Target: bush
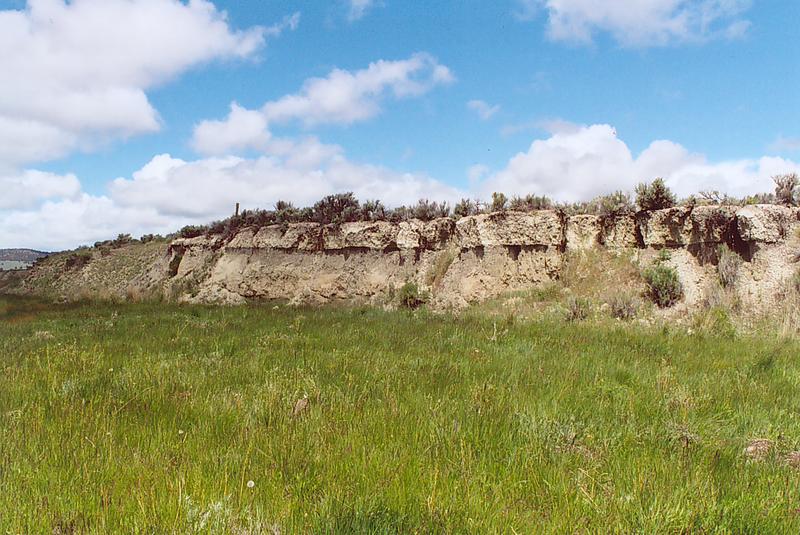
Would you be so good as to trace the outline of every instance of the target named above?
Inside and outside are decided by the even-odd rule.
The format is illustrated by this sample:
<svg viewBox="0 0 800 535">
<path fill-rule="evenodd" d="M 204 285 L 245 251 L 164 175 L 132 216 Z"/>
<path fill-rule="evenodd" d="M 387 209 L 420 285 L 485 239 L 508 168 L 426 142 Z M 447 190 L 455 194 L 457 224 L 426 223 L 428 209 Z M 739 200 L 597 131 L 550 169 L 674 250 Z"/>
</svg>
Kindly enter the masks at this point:
<svg viewBox="0 0 800 535">
<path fill-rule="evenodd" d="M 362 216 L 360 203 L 351 192 L 341 194 L 329 195 L 314 204 L 313 211 L 313 221 L 322 224 L 340 224 L 359 220 Z"/>
<path fill-rule="evenodd" d="M 648 294 L 651 300 L 662 309 L 673 305 L 683 296 L 683 290 L 677 272 L 674 268 L 657 262 L 654 266 L 646 269 L 643 273 L 643 277 L 648 287 Z"/>
<path fill-rule="evenodd" d="M 453 211 L 453 215 L 457 218 L 472 216 L 481 213 L 481 209 L 477 201 L 474 201 L 469 199 L 463 198 L 454 207 Z"/>
<path fill-rule="evenodd" d="M 507 206 L 508 200 L 505 194 L 498 192 L 493 192 L 492 195 L 492 201 L 490 211 L 495 212 L 505 211 Z"/>
<path fill-rule="evenodd" d="M 617 217 L 629 214 L 635 211 L 629 195 L 621 191 L 617 191 L 613 193 L 595 198 L 590 204 L 590 209 L 597 215 L 605 219 Z"/>
<path fill-rule="evenodd" d="M 636 203 L 641 210 L 659 210 L 674 207 L 676 203 L 676 197 L 666 185 L 662 178 L 656 178 L 651 184 L 641 183 L 635 188 L 636 196 Z"/>
<path fill-rule="evenodd" d="M 398 295 L 398 301 L 401 306 L 408 309 L 416 309 L 427 302 L 428 298 L 426 294 L 420 291 L 416 283 L 412 282 L 406 282 L 400 289 Z"/>
<path fill-rule="evenodd" d="M 81 269 L 89 263 L 91 259 L 91 254 L 87 251 L 81 251 L 70 254 L 67 258 L 64 265 L 66 269 Z"/>
<path fill-rule="evenodd" d="M 516 211 L 527 212 L 541 210 L 548 210 L 553 208 L 553 203 L 547 196 L 538 196 L 529 194 L 524 197 L 525 198 L 516 196 L 512 198 L 509 204 L 509 210 Z"/>
<path fill-rule="evenodd" d="M 580 297 L 570 296 L 567 302 L 567 308 L 565 317 L 567 321 L 571 322 L 580 321 L 587 319 L 591 312 L 591 304 L 588 299 Z"/>
<path fill-rule="evenodd" d="M 425 199 L 420 199 L 415 207 L 411 208 L 411 215 L 415 218 L 424 221 L 430 221 L 435 219 L 448 217 L 450 213 L 449 205 L 445 202 L 439 203 Z"/>
<path fill-rule="evenodd" d="M 778 202 L 778 203 L 789 206 L 793 206 L 797 205 L 797 193 L 798 185 L 800 185 L 800 179 L 796 173 L 788 173 L 790 174 L 778 175 L 772 177 L 775 184 L 775 196 Z"/>
<path fill-rule="evenodd" d="M 622 320 L 629 320 L 635 318 L 640 305 L 639 301 L 635 296 L 625 293 L 620 294 L 616 294 L 607 301 L 612 317 Z"/>
<path fill-rule="evenodd" d="M 723 288 L 728 288 L 734 286 L 738 278 L 738 273 L 741 263 L 741 258 L 726 245 L 722 244 L 717 248 L 718 260 L 717 269 L 720 283 Z"/>
<path fill-rule="evenodd" d="M 178 233 L 181 238 L 194 238 L 205 234 L 209 227 L 205 226 L 188 225 L 180 229 Z"/>
<path fill-rule="evenodd" d="M 117 238 L 111 241 L 110 246 L 114 248 L 119 248 L 132 243 L 133 240 L 130 234 L 119 234 Z"/>
<path fill-rule="evenodd" d="M 385 221 L 387 218 L 387 211 L 383 204 L 378 200 L 368 200 L 360 207 L 359 219 L 363 221 Z"/>
</svg>

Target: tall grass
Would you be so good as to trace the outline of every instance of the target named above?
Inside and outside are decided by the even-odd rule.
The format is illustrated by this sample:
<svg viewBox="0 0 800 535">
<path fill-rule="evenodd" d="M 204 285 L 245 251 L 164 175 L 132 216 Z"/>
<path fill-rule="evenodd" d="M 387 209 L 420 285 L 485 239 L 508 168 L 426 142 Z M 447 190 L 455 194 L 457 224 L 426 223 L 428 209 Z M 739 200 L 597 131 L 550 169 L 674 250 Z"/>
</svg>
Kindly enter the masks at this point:
<svg viewBox="0 0 800 535">
<path fill-rule="evenodd" d="M 800 440 L 797 345 L 776 340 L 714 337 L 560 321 L 508 322 L 499 334 L 491 320 L 365 309 L 295 309 L 267 306 L 236 308 L 179 307 L 165 304 L 44 306 L 33 302 L 5 300 L 0 308 L 0 533 L 132 533 L 575 532 L 681 532 L 788 533 L 800 530 L 800 474 L 781 460 Z M 742 451 L 752 438 L 772 439 L 780 453 L 762 461 L 747 461 Z"/>
</svg>

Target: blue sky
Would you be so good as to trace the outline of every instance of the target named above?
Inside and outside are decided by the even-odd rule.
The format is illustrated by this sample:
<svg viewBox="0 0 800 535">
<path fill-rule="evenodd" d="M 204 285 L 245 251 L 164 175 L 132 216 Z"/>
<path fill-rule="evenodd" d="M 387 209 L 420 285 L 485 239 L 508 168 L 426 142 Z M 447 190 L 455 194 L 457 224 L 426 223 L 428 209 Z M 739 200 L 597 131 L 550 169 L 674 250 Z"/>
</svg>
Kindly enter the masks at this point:
<svg viewBox="0 0 800 535">
<path fill-rule="evenodd" d="M 544 193 L 561 200 L 584 198 L 663 175 L 680 194 L 711 188 L 742 194 L 769 189 L 770 174 L 795 170 L 800 159 L 800 57 L 798 48 L 800 3 L 735 0 L 609 0 L 598 7 L 579 0 L 438 1 L 428 3 L 385 0 L 207 2 L 167 0 L 33 0 L 0 2 L 0 45 L 17 55 L 4 61 L 7 72 L 20 72 L 20 90 L 0 90 L 0 140 L 16 150 L 0 151 L 0 186 L 5 180 L 6 202 L 0 201 L 0 246 L 70 247 L 121 232 L 167 231 L 181 225 L 225 216 L 233 199 L 265 208 L 285 196 L 301 204 L 345 187 L 398 205 L 420 195 L 454 200 L 462 196 L 486 196 L 496 188 L 511 193 Z M 227 115 L 235 100 L 249 129 Z M 313 97 L 303 90 L 314 77 L 322 81 Z M 330 74 L 336 69 L 348 81 L 345 87 Z M 56 213 L 66 228 L 53 232 Z M 319 109 L 329 99 L 340 99 L 328 110 Z"/>
</svg>

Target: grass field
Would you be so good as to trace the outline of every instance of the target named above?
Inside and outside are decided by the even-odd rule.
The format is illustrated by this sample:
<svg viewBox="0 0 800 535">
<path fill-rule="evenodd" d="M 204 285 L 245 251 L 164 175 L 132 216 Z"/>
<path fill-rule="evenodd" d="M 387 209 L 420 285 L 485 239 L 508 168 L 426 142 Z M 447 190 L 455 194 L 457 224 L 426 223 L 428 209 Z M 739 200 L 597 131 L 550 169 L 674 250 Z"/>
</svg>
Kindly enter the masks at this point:
<svg viewBox="0 0 800 535">
<path fill-rule="evenodd" d="M 0 309 L 0 533 L 535 533 L 800 533 L 800 472 L 784 459 L 800 445 L 800 366 L 797 343 L 775 339 L 721 337 L 598 322 L 570 324 L 555 320 L 520 322 L 362 309 L 295 309 L 282 307 L 206 308 L 159 304 L 47 306 L 33 301 L 4 299 Z M 774 441 L 763 460 L 748 460 L 742 450 L 756 437 Z"/>
</svg>

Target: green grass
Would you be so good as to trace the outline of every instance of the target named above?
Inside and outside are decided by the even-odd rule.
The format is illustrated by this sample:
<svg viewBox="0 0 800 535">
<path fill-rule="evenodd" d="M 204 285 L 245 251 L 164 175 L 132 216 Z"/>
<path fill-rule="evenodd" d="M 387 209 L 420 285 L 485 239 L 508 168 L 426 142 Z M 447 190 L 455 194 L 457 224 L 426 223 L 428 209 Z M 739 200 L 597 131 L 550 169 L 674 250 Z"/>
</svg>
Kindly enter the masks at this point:
<svg viewBox="0 0 800 535">
<path fill-rule="evenodd" d="M 782 454 L 797 448 L 800 437 L 800 367 L 797 344 L 773 339 L 720 338 L 622 326 L 551 321 L 497 325 L 491 320 L 365 309 L 213 308 L 159 304 L 51 306 L 29 301 L 0 300 L 0 533 L 319 533 L 399 532 L 518 533 L 797 533 L 800 528 L 800 472 L 784 464 Z M 742 449 L 756 436 L 775 440 L 777 453 L 763 462 L 746 461 Z M 293 417 L 294 404 L 306 395 L 309 407 Z"/>
</svg>

